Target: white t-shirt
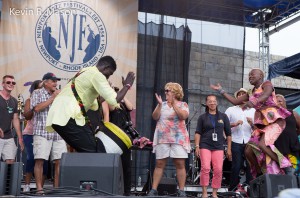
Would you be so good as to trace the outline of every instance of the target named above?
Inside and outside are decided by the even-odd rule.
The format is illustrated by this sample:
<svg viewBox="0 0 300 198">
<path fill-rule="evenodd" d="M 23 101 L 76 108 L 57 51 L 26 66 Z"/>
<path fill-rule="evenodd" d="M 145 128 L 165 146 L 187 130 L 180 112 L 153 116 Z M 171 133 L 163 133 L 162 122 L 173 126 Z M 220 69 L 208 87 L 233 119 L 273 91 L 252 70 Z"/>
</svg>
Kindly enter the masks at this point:
<svg viewBox="0 0 300 198">
<path fill-rule="evenodd" d="M 232 134 L 232 141 L 239 144 L 246 143 L 248 142 L 251 136 L 252 131 L 251 127 L 247 121 L 247 117 L 253 118 L 252 119 L 253 123 L 254 121 L 255 108 L 249 108 L 244 110 L 243 111 L 241 107 L 237 106 L 232 106 L 234 107 L 229 107 L 225 112 L 226 115 L 228 116 L 230 123 L 235 123 L 239 120 L 243 120 L 243 124 L 231 128 Z"/>
</svg>

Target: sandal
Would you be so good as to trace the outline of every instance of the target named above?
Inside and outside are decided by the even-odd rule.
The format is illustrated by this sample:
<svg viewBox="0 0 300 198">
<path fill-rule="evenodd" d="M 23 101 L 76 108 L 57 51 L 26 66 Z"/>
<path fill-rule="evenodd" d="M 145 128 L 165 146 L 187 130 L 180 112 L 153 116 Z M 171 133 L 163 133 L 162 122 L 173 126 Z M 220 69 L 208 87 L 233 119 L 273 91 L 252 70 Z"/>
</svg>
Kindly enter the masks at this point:
<svg viewBox="0 0 300 198">
<path fill-rule="evenodd" d="M 44 196 L 45 194 L 44 190 L 38 190 L 37 192 L 36 190 L 36 195 L 39 195 Z"/>
</svg>

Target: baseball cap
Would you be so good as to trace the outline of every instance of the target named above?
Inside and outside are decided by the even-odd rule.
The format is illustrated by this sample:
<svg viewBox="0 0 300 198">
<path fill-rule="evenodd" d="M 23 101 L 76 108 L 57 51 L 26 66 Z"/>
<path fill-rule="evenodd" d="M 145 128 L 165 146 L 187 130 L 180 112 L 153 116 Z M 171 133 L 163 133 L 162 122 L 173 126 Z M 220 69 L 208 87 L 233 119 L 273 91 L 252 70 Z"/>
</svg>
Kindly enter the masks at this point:
<svg viewBox="0 0 300 198">
<path fill-rule="evenodd" d="M 243 92 L 247 93 L 247 90 L 243 88 L 240 88 L 239 90 L 234 93 L 235 98 L 237 98 L 237 96 L 239 92 Z"/>
<path fill-rule="evenodd" d="M 50 80 L 48 79 L 60 81 L 61 79 L 62 78 L 58 78 L 52 73 L 49 72 L 47 73 L 43 76 L 42 80 Z"/>
</svg>

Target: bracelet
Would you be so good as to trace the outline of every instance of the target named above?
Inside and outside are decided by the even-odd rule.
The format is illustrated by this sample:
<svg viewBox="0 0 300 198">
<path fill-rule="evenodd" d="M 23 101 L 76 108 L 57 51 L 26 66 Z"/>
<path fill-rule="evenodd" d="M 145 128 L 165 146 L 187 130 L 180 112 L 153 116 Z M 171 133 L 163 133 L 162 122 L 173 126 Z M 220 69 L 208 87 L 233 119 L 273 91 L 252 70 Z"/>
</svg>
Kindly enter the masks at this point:
<svg viewBox="0 0 300 198">
<path fill-rule="evenodd" d="M 222 89 L 222 90 L 219 91 L 219 93 L 223 95 L 224 93 L 225 95 L 226 91 Z"/>
<path fill-rule="evenodd" d="M 226 93 L 224 89 L 223 90 L 221 86 L 218 90 L 219 92 L 219 93 L 223 95 L 225 93 Z"/>
<path fill-rule="evenodd" d="M 128 89 L 132 88 L 131 87 L 131 85 L 129 84 L 124 85 L 129 88 Z"/>
<path fill-rule="evenodd" d="M 196 148 L 199 148 L 199 145 L 195 145 Z"/>
<path fill-rule="evenodd" d="M 221 89 L 218 90 L 220 94 L 224 95 L 223 94 L 227 92 L 225 90 L 221 88 Z"/>
</svg>

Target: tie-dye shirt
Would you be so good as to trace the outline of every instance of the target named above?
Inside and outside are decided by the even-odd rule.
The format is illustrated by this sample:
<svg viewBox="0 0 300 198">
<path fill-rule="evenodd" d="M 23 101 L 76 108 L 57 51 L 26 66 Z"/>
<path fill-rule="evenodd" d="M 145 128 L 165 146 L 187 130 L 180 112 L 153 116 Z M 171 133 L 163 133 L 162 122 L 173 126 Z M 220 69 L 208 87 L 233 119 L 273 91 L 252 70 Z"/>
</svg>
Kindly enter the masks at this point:
<svg viewBox="0 0 300 198">
<path fill-rule="evenodd" d="M 160 143 L 173 143 L 182 145 L 187 151 L 189 154 L 190 150 L 190 141 L 188 132 L 186 128 L 185 120 L 180 120 L 173 108 L 168 106 L 167 102 L 163 102 L 162 104 L 160 117 L 157 123 L 154 135 L 153 144 L 154 150 L 155 152 L 155 146 Z M 177 102 L 177 106 L 181 109 L 188 112 L 189 114 L 189 109 L 187 103 L 183 102 Z"/>
</svg>

